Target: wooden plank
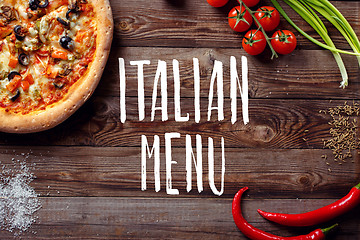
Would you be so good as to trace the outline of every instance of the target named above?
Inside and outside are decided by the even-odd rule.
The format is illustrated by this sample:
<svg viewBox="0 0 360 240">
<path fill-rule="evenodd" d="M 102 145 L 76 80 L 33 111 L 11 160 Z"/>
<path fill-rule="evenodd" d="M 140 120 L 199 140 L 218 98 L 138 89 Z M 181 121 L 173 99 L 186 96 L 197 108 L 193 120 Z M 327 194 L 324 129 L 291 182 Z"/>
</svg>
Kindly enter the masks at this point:
<svg viewBox="0 0 360 240">
<path fill-rule="evenodd" d="M 231 8 L 237 4 L 236 1 L 230 1 L 224 8 L 213 8 L 205 2 L 201 0 L 197 0 L 180 3 L 178 1 L 174 4 L 169 1 L 154 0 L 151 4 L 144 0 L 124 2 L 118 1 L 111 1 L 115 24 L 115 35 L 114 46 L 120 46 L 185 47 L 197 48 L 204 47 L 221 47 L 225 48 L 234 47 L 240 48 L 240 43 L 244 33 L 237 33 L 231 30 L 227 22 L 227 15 Z M 353 26 L 354 30 L 359 29 L 358 15 L 360 7 L 359 2 L 349 1 L 333 1 L 334 4 Z M 311 35 L 320 40 L 316 33 L 295 13 L 287 6 L 281 3 L 285 10 L 291 17 L 296 24 Z M 344 49 L 349 48 L 347 43 L 345 42 L 336 29 L 327 23 L 326 25 L 330 35 L 338 47 Z M 296 34 L 298 41 L 299 49 L 318 49 L 317 45 L 312 43 L 300 34 Z M 279 29 L 289 29 L 295 32 L 291 26 L 282 17 Z M 270 0 L 262 1 L 263 5 L 271 5 Z M 167 9 L 162 11 L 158 9 Z"/>
<path fill-rule="evenodd" d="M 152 64 L 144 66 L 144 94 L 148 97 L 152 96 L 155 76 L 157 68 L 158 60 L 167 61 L 167 90 L 169 97 L 174 95 L 174 87 L 172 59 L 178 59 L 180 66 L 181 97 L 194 97 L 194 87 L 193 58 L 198 58 L 200 65 L 200 97 L 208 97 L 211 77 L 215 60 L 222 61 L 224 68 L 224 97 L 230 97 L 230 56 L 236 57 L 239 77 L 241 76 L 241 57 L 245 55 L 248 59 L 249 85 L 249 97 L 253 99 L 258 98 L 278 98 L 287 99 L 291 98 L 340 99 L 359 99 L 359 67 L 355 57 L 344 55 L 343 59 L 349 75 L 349 86 L 345 89 L 339 88 L 341 77 L 337 65 L 330 52 L 325 50 L 311 50 L 307 51 L 301 50 L 289 55 L 281 56 L 277 59 L 271 60 L 269 55 L 263 56 L 250 56 L 239 48 L 230 49 L 214 48 L 152 48 L 142 47 L 138 48 L 126 47 L 113 47 L 110 58 L 102 79 L 95 94 L 105 96 L 119 96 L 119 69 L 118 58 L 124 58 L 126 65 L 126 96 L 138 96 L 138 83 L 137 66 L 131 66 L 129 61 L 142 60 L 150 60 Z M 321 91 L 314 91 L 314 89 L 321 89 Z"/>
<path fill-rule="evenodd" d="M 105 147 L 100 148 L 88 147 L 82 147 L 14 146 L 14 147 L 0 147 L 0 158 L 2 164 L 10 164 L 13 158 L 21 161 L 26 160 L 28 165 L 33 167 L 33 171 L 37 178 L 32 183 L 36 191 L 43 196 L 54 196 L 59 197 L 70 196 L 125 196 L 148 197 L 172 197 L 166 193 L 166 169 L 164 148 L 161 148 L 160 159 L 160 192 L 155 192 L 154 177 L 154 158 L 147 159 L 147 191 L 141 191 L 141 148 Z M 222 197 L 232 197 L 240 187 L 249 186 L 252 190 L 252 198 L 298 198 L 337 198 L 346 194 L 353 185 L 360 181 L 359 177 L 360 171 L 359 156 L 356 154 L 353 160 L 341 165 L 333 161 L 330 154 L 326 161 L 322 156 L 330 151 L 310 149 L 304 150 L 297 149 L 281 150 L 267 149 L 225 148 L 225 167 L 224 190 Z M 187 193 L 186 170 L 186 154 L 185 147 L 172 149 L 172 159 L 178 163 L 171 165 L 173 188 L 179 189 L 180 194 L 176 197 L 199 197 L 218 198 L 209 187 L 208 168 L 208 151 L 204 139 L 203 152 L 203 192 L 199 193 L 197 187 L 195 169 L 192 165 L 192 190 Z M 215 186 L 220 192 L 221 188 L 221 149 L 215 148 Z"/>
<path fill-rule="evenodd" d="M 43 207 L 38 212 L 38 221 L 32 226 L 30 230 L 21 235 L 23 239 L 65 239 L 80 239 L 194 239 L 247 239 L 236 227 L 233 221 L 231 213 L 231 199 L 154 199 L 102 197 L 86 198 L 74 197 L 70 198 L 41 198 Z M 284 236 L 293 236 L 310 232 L 315 227 L 298 229 L 276 225 L 266 221 L 257 214 L 256 209 L 258 208 L 289 212 L 309 210 L 323 206 L 332 202 L 332 200 L 323 199 L 313 200 L 300 199 L 286 200 L 259 200 L 251 199 L 252 191 L 244 196 L 242 204 L 244 217 L 253 225 L 271 233 Z M 356 208 L 352 213 L 336 219 L 342 227 L 335 234 L 334 240 L 356 239 L 360 232 L 358 225 L 359 221 L 357 217 L 360 209 Z M 1 230 L 0 239 L 13 239 L 13 234 Z"/>
<path fill-rule="evenodd" d="M 345 101 L 304 100 L 283 100 L 279 99 L 263 100 L 250 100 L 249 109 L 250 123 L 246 125 L 242 124 L 241 105 L 238 109 L 238 122 L 232 124 L 230 120 L 231 114 L 230 110 L 225 110 L 225 119 L 217 122 L 217 112 L 213 111 L 211 120 L 207 121 L 207 107 L 208 101 L 202 98 L 201 107 L 202 114 L 200 123 L 195 123 L 194 116 L 193 99 L 186 98 L 182 100 L 182 114 L 189 113 L 191 119 L 187 122 L 174 122 L 174 105 L 170 98 L 168 107 L 169 121 L 161 122 L 161 112 L 157 111 L 155 120 L 151 121 L 150 117 L 151 99 L 146 99 L 146 117 L 144 121 L 138 121 L 137 104 L 137 99 L 131 97 L 127 105 L 128 120 L 124 123 L 120 123 L 119 110 L 119 99 L 111 97 L 93 98 L 67 121 L 54 129 L 41 133 L 19 135 L 0 133 L 0 144 L 5 145 L 52 145 L 81 145 L 104 146 L 140 146 L 141 135 L 153 136 L 158 134 L 162 139 L 166 132 L 179 132 L 183 138 L 188 134 L 192 135 L 201 134 L 203 138 L 212 137 L 218 144 L 222 136 L 225 140 L 226 147 L 269 148 L 277 149 L 290 148 L 314 148 L 323 149 L 323 139 L 330 139 L 329 128 L 330 116 L 319 112 L 339 105 L 343 105 Z M 173 146 L 184 146 L 184 140 L 173 142 Z M 225 109 L 230 109 L 230 103 L 227 99 L 224 105 Z"/>
<path fill-rule="evenodd" d="M 293 228 L 283 227 L 266 221 L 257 214 L 256 209 L 292 213 L 308 211 L 328 204 L 345 195 L 351 187 L 360 181 L 360 167 L 359 154 L 355 150 L 353 160 L 340 165 L 332 160 L 331 151 L 323 148 L 323 139 L 329 138 L 329 116 L 318 112 L 342 104 L 346 101 L 360 103 L 359 88 L 360 80 L 358 67 L 355 57 L 343 56 L 350 78 L 350 86 L 344 90 L 339 88 L 340 74 L 330 53 L 310 43 L 302 36 L 298 36 L 299 44 L 294 54 L 271 61 L 269 50 L 257 57 L 248 56 L 241 48 L 240 44 L 243 34 L 235 33 L 227 26 L 226 14 L 236 1 L 232 1 L 223 8 L 212 8 L 203 0 L 183 1 L 179 0 L 129 1 L 113 1 L 112 5 L 115 21 L 115 32 L 111 55 L 101 82 L 94 95 L 79 111 L 58 127 L 41 133 L 21 135 L 0 133 L 0 164 L 9 164 L 14 160 L 25 160 L 37 177 L 31 184 L 40 195 L 43 206 L 38 213 L 39 219 L 30 230 L 22 235 L 22 239 L 202 239 L 246 239 L 235 227 L 231 214 L 231 200 L 236 191 L 245 185 L 250 187 L 243 203 L 244 217 L 261 229 L 278 235 L 289 236 L 308 233 L 315 228 Z M 237 57 L 239 73 L 241 69 L 240 58 L 245 55 L 249 59 L 249 69 L 250 123 L 245 126 L 241 121 L 241 99 L 238 100 L 239 122 L 232 124 L 230 120 L 229 79 L 229 56 Z M 190 134 L 194 142 L 195 134 L 201 134 L 203 142 L 203 174 L 204 192 L 198 193 L 196 185 L 196 175 L 193 169 L 192 190 L 188 193 L 186 189 L 186 161 L 185 134 Z M 152 87 L 158 60 L 165 60 L 168 65 L 168 98 L 169 121 L 162 122 L 158 111 L 154 121 L 150 121 Z M 207 122 L 207 112 L 210 77 L 215 60 L 223 61 L 224 67 L 225 121 L 216 121 L 216 110 Z M 154 134 L 160 136 L 160 163 L 161 191 L 155 192 L 153 158 L 147 161 L 147 191 L 141 191 L 141 134 L 147 136 L 151 145 Z M 215 186 L 220 189 L 221 136 L 225 138 L 226 171 L 224 181 L 224 194 L 216 197 L 209 186 L 208 161 L 208 136 L 215 139 Z M 136 67 L 128 65 L 130 60 L 151 60 L 151 64 L 145 68 L 145 104 L 146 116 L 144 121 L 138 121 Z M 342 226 L 334 239 L 358 239 L 360 235 L 359 220 L 359 206 L 352 212 L 323 225 L 339 222 Z M 190 122 L 174 122 L 174 94 L 171 59 L 178 59 L 180 63 L 182 113 L 190 113 Z M 172 140 L 172 157 L 177 163 L 172 165 L 172 183 L 174 188 L 179 189 L 180 195 L 173 196 L 166 194 L 166 172 L 164 136 L 168 132 L 179 132 L 182 138 Z M 118 57 L 123 57 L 126 62 L 127 92 L 127 122 L 121 123 L 119 117 L 119 84 Z M 191 60 L 195 57 L 200 59 L 201 85 L 201 123 L 195 123 L 194 118 L 193 68 Z M 360 27 L 359 18 L 360 2 L 346 1 L 332 1 L 348 19 L 357 31 Z M 339 48 L 349 49 L 335 29 L 330 27 L 330 33 Z M 311 34 L 315 33 L 295 14 L 293 19 Z M 14 239 L 13 233 L 0 230 L 0 239 Z M 279 28 L 290 28 L 283 20 Z"/>
</svg>

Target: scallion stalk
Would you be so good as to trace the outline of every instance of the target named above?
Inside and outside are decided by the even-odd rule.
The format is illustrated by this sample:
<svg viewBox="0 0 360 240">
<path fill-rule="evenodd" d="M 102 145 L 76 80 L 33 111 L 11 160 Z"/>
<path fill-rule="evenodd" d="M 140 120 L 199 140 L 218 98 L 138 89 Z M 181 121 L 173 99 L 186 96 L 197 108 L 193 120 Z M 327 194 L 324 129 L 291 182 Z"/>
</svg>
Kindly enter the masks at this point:
<svg viewBox="0 0 360 240">
<path fill-rule="evenodd" d="M 353 50 L 354 52 L 359 53 L 360 51 L 360 42 L 356 34 L 351 26 L 344 16 L 329 2 L 324 0 L 304 0 L 323 16 L 331 23 L 334 25 L 347 41 Z M 360 56 L 357 56 L 358 62 L 360 67 Z"/>
<path fill-rule="evenodd" d="M 284 0 L 285 4 L 286 3 L 294 9 L 304 20 L 308 22 L 310 26 L 314 28 L 314 29 L 324 41 L 328 46 L 336 48 L 333 42 L 327 32 L 326 28 L 320 19 L 307 3 L 306 0 L 302 1 L 303 0 L 296 1 L 298 0 Z M 339 53 L 334 51 L 331 51 L 338 66 L 342 77 L 342 81 L 340 85 L 340 86 L 344 87 L 348 85 L 348 75 L 343 61 Z"/>
<path fill-rule="evenodd" d="M 338 66 L 342 77 L 342 81 L 339 87 L 346 87 L 348 84 L 348 77 L 346 69 L 341 57 L 340 53 L 356 55 L 360 65 L 360 48 L 360 44 L 355 33 L 350 25 L 339 11 L 331 4 L 326 0 L 283 0 L 287 4 L 297 12 L 321 37 L 325 43 L 320 42 L 309 35 L 294 23 L 282 8 L 276 0 L 271 0 L 272 3 L 288 22 L 303 35 L 311 41 L 320 46 L 331 51 Z M 338 29 L 348 42 L 354 52 L 345 51 L 336 48 L 329 35 L 325 26 L 315 12 L 316 10 L 327 19 Z"/>
<path fill-rule="evenodd" d="M 319 46 L 331 51 L 339 52 L 340 53 L 358 56 L 360 56 L 360 53 L 352 52 L 331 47 L 315 39 L 308 34 L 295 24 L 286 13 L 279 4 L 276 0 L 271 0 L 271 1 L 275 7 L 279 12 L 295 29 L 309 40 Z"/>
</svg>

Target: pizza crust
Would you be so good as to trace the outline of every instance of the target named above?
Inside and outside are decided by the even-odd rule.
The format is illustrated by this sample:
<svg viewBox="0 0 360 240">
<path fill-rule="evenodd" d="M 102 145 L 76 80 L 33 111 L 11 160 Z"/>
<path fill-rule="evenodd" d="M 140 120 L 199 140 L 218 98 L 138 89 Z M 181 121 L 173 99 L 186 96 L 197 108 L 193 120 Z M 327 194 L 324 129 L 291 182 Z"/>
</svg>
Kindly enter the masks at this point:
<svg viewBox="0 0 360 240">
<path fill-rule="evenodd" d="M 4 108 L 0 110 L 0 131 L 12 133 L 27 133 L 43 131 L 54 127 L 64 121 L 74 113 L 78 108 L 84 104 L 87 99 L 92 95 L 100 80 L 109 55 L 113 34 L 113 21 L 111 8 L 108 0 L 90 0 L 96 14 L 97 28 L 96 50 L 93 61 L 90 63 L 89 68 L 85 75 L 78 80 L 70 87 L 68 91 L 61 100 L 46 107 L 46 110 L 38 110 L 27 114 L 6 112 Z"/>
</svg>

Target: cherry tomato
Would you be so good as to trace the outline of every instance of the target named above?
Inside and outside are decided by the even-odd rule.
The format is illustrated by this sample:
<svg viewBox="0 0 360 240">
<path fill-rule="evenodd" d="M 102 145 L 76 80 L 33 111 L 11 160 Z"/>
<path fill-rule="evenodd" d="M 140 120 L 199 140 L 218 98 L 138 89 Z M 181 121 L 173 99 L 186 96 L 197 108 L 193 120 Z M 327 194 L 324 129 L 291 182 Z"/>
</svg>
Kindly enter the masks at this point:
<svg viewBox="0 0 360 240">
<path fill-rule="evenodd" d="M 229 0 L 207 0 L 207 1 L 211 6 L 216 7 L 221 7 L 225 5 Z"/>
<path fill-rule="evenodd" d="M 237 6 L 232 9 L 231 10 L 228 15 L 228 22 L 231 28 L 235 31 L 239 32 L 243 32 L 249 29 L 253 21 L 253 20 L 249 12 L 247 11 L 246 11 L 245 7 L 241 6 Z"/>
<path fill-rule="evenodd" d="M 251 7 L 252 7 L 256 6 L 259 2 L 261 0 L 243 0 L 243 2 L 246 6 Z"/>
<path fill-rule="evenodd" d="M 260 7 L 254 14 L 256 19 L 258 20 L 265 31 L 272 31 L 279 25 L 280 21 L 280 15 L 278 11 L 273 7 L 269 6 L 262 6 L 264 7 Z M 258 25 L 255 21 L 256 26 L 258 26 Z"/>
<path fill-rule="evenodd" d="M 288 54 L 290 53 L 296 48 L 297 42 L 295 35 L 290 31 L 288 30 L 279 30 L 274 33 L 271 40 L 271 44 L 275 51 L 280 54 Z"/>
<path fill-rule="evenodd" d="M 245 35 L 242 42 L 242 45 L 244 49 L 248 54 L 253 55 L 257 55 L 263 52 L 266 46 L 266 40 L 264 34 L 259 30 L 249 30 Z"/>
</svg>

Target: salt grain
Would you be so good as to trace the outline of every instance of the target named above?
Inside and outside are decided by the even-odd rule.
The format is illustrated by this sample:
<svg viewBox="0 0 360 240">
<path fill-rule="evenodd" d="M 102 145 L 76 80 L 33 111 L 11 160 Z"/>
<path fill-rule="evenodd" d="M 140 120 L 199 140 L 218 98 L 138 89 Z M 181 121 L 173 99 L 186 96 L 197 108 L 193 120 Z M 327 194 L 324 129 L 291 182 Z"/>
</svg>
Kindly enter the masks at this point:
<svg viewBox="0 0 360 240">
<path fill-rule="evenodd" d="M 13 235 L 18 235 L 27 230 L 38 218 L 33 214 L 41 208 L 41 204 L 37 194 L 33 188 L 29 185 L 35 177 L 31 172 L 25 161 L 22 162 L 13 160 L 11 166 L 2 165 L 2 170 L 0 173 L 0 229 L 15 233 Z"/>
</svg>

